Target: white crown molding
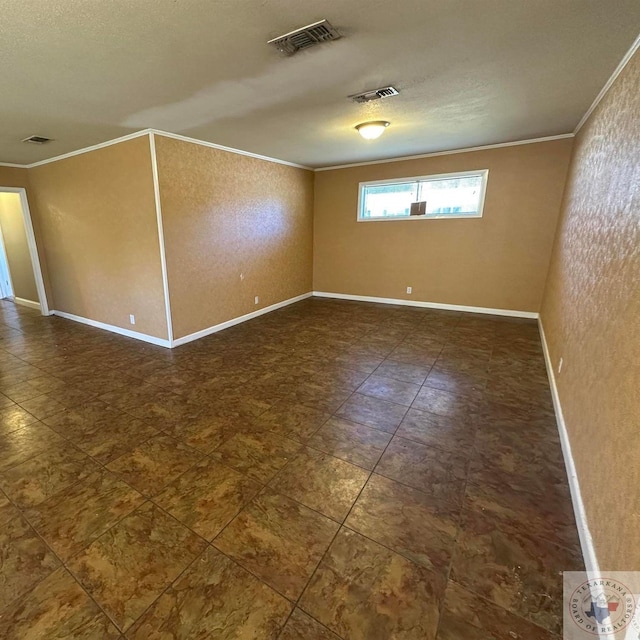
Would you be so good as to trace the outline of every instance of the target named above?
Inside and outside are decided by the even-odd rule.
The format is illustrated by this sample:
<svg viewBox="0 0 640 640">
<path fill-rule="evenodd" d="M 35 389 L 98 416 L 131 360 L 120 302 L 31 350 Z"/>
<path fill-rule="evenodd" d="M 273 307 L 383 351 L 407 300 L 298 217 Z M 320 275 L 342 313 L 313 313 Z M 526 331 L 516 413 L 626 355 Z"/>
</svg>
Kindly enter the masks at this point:
<svg viewBox="0 0 640 640">
<path fill-rule="evenodd" d="M 124 336 L 167 348 L 171 347 L 169 340 L 152 336 L 105 323 L 93 320 L 61 311 L 53 310 L 51 314 L 62 318 L 104 330 Z"/>
<path fill-rule="evenodd" d="M 314 171 L 318 172 L 372 165 L 383 164 L 450 155 L 508 147 L 546 142 L 574 137 L 574 133 L 562 134 L 531 139 L 486 145 L 474 147 L 456 149 L 422 154 L 361 162 L 339 165 L 316 168 Z"/>
<path fill-rule="evenodd" d="M 17 168 L 22 169 L 26 169 L 27 165 L 18 164 L 14 163 L 8 163 L 0 162 L 0 167 Z"/>
<path fill-rule="evenodd" d="M 311 171 L 315 171 L 311 167 L 275 158 L 233 148 L 181 135 L 154 129 L 148 130 L 155 134 L 185 142 L 207 147 L 253 158 L 265 161 L 284 165 Z"/>
<path fill-rule="evenodd" d="M 577 134 L 609 90 L 617 78 L 640 47 L 640 35 L 637 37 L 606 83 L 589 108 L 579 122 L 574 130 L 574 135 Z"/>
<path fill-rule="evenodd" d="M 29 169 L 55 162 L 124 142 L 140 137 L 153 134 L 224 151 L 235 154 L 254 158 L 265 161 L 307 170 L 314 171 L 314 169 L 310 167 L 279 159 L 221 145 L 185 136 L 151 128 L 147 128 L 133 133 L 54 157 L 29 164 L 0 163 L 0 166 Z"/>
<path fill-rule="evenodd" d="M 569 436 L 564 418 L 554 372 L 541 318 L 539 318 L 538 323 L 545 361 L 562 449 L 570 490 L 576 523 L 586 570 L 589 575 L 599 576 L 599 565 L 591 533 L 589 527 L 585 508 L 580 488 L 579 481 L 571 448 Z"/>
<path fill-rule="evenodd" d="M 104 148 L 130 140 L 150 134 L 150 129 L 146 129 L 120 137 L 67 153 L 23 166 L 23 168 L 30 169 L 76 156 Z"/>
<path fill-rule="evenodd" d="M 314 291 L 312 296 L 319 297 L 355 301 L 370 302 L 384 304 L 417 307 L 473 313 L 502 316 L 533 319 L 537 319 L 539 314 L 534 312 L 494 308 L 490 308 L 449 304 L 423 301 L 366 296 L 348 294 Z"/>
<path fill-rule="evenodd" d="M 171 342 L 173 347 L 177 347 L 207 336 L 225 329 L 252 319 L 308 298 L 315 294 L 309 292 L 274 304 L 269 306 L 233 319 L 224 322 L 180 338 L 175 339 Z"/>
</svg>

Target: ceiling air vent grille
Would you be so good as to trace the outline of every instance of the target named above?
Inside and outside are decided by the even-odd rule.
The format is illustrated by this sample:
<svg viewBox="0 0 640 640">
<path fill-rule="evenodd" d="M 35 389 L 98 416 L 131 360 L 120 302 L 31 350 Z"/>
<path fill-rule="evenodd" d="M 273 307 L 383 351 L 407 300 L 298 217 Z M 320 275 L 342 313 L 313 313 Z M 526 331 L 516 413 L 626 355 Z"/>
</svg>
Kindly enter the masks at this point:
<svg viewBox="0 0 640 640">
<path fill-rule="evenodd" d="M 292 55 L 298 51 L 324 42 L 335 40 L 341 37 L 339 33 L 335 30 L 329 22 L 325 19 L 298 29 L 268 41 L 268 44 L 274 45 L 278 50 L 287 55 Z"/>
<path fill-rule="evenodd" d="M 389 97 L 398 95 L 399 91 L 392 86 L 385 87 L 349 96 L 353 101 L 360 103 L 365 103 L 371 101 Z"/>
<path fill-rule="evenodd" d="M 33 144 L 41 145 L 47 143 L 51 141 L 51 139 L 46 137 L 41 136 L 33 135 L 22 140 L 22 142 Z"/>
</svg>

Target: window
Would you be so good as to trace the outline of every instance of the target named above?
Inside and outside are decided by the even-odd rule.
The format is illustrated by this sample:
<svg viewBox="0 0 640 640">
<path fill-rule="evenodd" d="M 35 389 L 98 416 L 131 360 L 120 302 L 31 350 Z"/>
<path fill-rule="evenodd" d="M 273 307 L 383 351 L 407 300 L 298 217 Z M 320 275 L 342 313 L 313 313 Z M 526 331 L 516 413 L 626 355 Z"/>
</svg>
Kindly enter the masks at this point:
<svg viewBox="0 0 640 640">
<path fill-rule="evenodd" d="M 358 221 L 372 221 L 406 219 L 440 219 L 462 217 L 481 217 L 488 175 L 488 170 L 476 171 L 361 183 L 359 198 Z"/>
</svg>

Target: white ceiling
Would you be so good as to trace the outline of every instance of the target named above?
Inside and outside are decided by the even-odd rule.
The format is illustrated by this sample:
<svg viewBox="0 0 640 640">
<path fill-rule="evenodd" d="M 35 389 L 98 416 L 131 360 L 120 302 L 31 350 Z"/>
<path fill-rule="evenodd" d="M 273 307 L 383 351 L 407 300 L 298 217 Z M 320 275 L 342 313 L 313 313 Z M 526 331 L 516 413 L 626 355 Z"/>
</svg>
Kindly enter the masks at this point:
<svg viewBox="0 0 640 640">
<path fill-rule="evenodd" d="M 0 162 L 31 163 L 151 127 L 314 167 L 461 148 L 571 132 L 640 32 L 639 0 L 168 0 L 3 0 L 0 21 Z M 265 43 L 272 37 L 326 17 L 345 37 L 286 58 Z M 365 105 L 349 102 L 347 95 L 389 84 L 396 86 L 401 95 Z M 354 130 L 354 124 L 371 119 L 387 119 L 393 124 L 378 141 L 363 141 Z M 19 141 L 31 134 L 53 137 L 55 141 L 39 148 Z"/>
</svg>

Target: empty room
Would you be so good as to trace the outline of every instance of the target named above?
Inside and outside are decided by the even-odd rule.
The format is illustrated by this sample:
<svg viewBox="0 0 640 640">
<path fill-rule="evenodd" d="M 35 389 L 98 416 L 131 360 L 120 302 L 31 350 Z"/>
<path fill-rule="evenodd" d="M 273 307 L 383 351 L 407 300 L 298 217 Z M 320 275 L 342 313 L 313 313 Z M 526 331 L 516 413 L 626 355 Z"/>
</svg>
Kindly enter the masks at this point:
<svg viewBox="0 0 640 640">
<path fill-rule="evenodd" d="M 636 640 L 640 635 L 640 7 L 638 0 L 369 0 L 296 2 L 292 0 L 147 0 L 110 2 L 7 0 L 2 6 L 0 90 L 0 639 L 17 640 Z"/>
</svg>

